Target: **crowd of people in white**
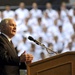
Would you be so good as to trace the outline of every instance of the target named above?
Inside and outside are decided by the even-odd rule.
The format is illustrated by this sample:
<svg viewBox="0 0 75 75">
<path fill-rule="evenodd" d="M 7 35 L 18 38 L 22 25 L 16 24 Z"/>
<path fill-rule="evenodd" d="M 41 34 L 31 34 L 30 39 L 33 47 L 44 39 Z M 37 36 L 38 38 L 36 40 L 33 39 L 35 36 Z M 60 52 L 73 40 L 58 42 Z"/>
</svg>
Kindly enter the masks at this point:
<svg viewBox="0 0 75 75">
<path fill-rule="evenodd" d="M 51 3 L 46 3 L 46 8 L 43 12 L 40 8 L 39 10 L 38 7 L 37 3 L 32 3 L 32 8 L 33 9 L 29 10 L 25 8 L 25 5 L 22 1 L 19 6 L 20 7 L 15 10 L 14 11 L 9 8 L 11 7 L 7 5 L 5 9 L 5 10 L 0 12 L 0 21 L 5 18 L 14 18 L 14 19 L 16 22 L 17 26 L 17 30 L 16 34 L 12 39 L 14 46 L 18 51 L 19 52 L 18 55 L 19 57 L 25 50 L 28 54 L 29 53 L 33 54 L 34 57 L 33 62 L 44 59 L 45 58 L 55 55 L 56 54 L 50 51 L 50 54 L 47 53 L 46 49 L 45 49 L 40 46 L 35 44 L 35 43 L 28 40 L 28 36 L 31 36 L 42 43 L 47 47 L 52 49 L 54 51 L 59 53 L 63 53 L 69 51 L 75 51 L 75 4 L 73 4 L 71 9 L 67 9 L 66 4 L 65 2 L 62 3 L 60 7 L 60 10 L 54 10 L 52 7 Z"/>
</svg>

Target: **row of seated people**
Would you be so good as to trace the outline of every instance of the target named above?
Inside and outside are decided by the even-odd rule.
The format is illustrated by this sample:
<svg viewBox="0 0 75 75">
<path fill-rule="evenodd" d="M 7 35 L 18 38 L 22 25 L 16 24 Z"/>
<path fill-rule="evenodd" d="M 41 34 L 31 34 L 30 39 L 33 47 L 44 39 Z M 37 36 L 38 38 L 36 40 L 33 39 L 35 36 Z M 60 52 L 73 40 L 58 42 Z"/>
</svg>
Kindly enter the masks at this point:
<svg viewBox="0 0 75 75">
<path fill-rule="evenodd" d="M 32 18 L 36 18 L 43 17 L 45 13 L 47 13 L 50 19 L 51 18 L 53 20 L 58 19 L 60 15 L 60 18 L 63 20 L 67 20 L 69 16 L 70 17 L 72 18 L 75 14 L 74 12 L 75 8 L 75 3 L 73 4 L 71 9 L 69 10 L 68 10 L 65 2 L 62 3 L 60 7 L 60 8 L 59 12 L 58 10 L 54 10 L 52 7 L 52 4 L 50 3 L 46 3 L 46 9 L 42 11 L 41 9 L 38 9 L 38 7 L 37 3 L 33 2 L 35 3 L 32 3 L 32 9 L 30 10 L 27 9 L 24 2 L 22 2 L 19 4 L 19 8 L 15 9 L 14 11 L 12 10 L 11 9 L 9 5 L 6 5 L 5 10 L 1 11 L 0 14 L 0 20 L 4 18 L 15 18 L 17 15 L 17 19 L 22 21 L 23 22 L 25 18 L 31 17 L 30 16 L 31 14 Z"/>
</svg>

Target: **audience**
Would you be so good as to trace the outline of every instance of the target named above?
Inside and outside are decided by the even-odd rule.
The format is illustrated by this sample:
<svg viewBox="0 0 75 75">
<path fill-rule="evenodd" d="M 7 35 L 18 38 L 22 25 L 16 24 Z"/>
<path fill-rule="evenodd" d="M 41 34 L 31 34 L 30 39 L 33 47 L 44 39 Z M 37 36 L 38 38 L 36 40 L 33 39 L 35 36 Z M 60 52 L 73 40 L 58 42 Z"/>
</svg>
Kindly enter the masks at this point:
<svg viewBox="0 0 75 75">
<path fill-rule="evenodd" d="M 17 30 L 16 34 L 12 39 L 12 43 L 13 41 L 14 46 L 18 51 L 18 56 L 20 56 L 25 50 L 28 54 L 29 53 L 33 54 L 34 57 L 33 62 L 47 58 L 55 55 L 55 53 L 54 53 L 50 51 L 49 50 L 50 54 L 49 55 L 47 51 L 45 51 L 47 50 L 38 45 L 36 45 L 27 39 L 29 35 L 30 36 L 31 36 L 42 43 L 47 47 L 51 48 L 54 51 L 59 53 L 63 53 L 68 51 L 72 52 L 70 51 L 75 51 L 75 5 L 74 3 L 71 9 L 67 9 L 66 4 L 65 2 L 62 3 L 60 7 L 60 10 L 55 10 L 52 8 L 52 4 L 48 2 L 47 4 L 46 2 L 46 8 L 43 12 L 42 10 L 38 8 L 38 4 L 36 2 L 32 3 L 32 9 L 30 10 L 27 9 L 24 2 L 21 2 L 19 5 L 19 9 L 18 7 L 15 11 L 11 10 L 9 5 L 6 5 L 5 10 L 0 12 L 0 21 L 4 18 L 14 18 L 14 19 L 16 22 L 17 26 Z"/>
</svg>

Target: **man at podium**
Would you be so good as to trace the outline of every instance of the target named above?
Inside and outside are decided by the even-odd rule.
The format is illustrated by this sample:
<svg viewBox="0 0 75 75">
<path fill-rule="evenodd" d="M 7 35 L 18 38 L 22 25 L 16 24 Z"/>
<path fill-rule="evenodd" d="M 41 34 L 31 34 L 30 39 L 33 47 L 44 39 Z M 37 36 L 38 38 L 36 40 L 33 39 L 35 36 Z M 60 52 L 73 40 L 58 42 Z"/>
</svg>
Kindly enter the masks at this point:
<svg viewBox="0 0 75 75">
<path fill-rule="evenodd" d="M 19 74 L 19 69 L 22 68 L 26 69 L 26 65 L 27 63 L 31 63 L 33 58 L 34 57 L 30 54 L 26 54 L 26 52 L 22 53 L 22 54 L 19 58 L 17 52 L 11 43 L 11 39 L 16 33 L 16 24 L 14 20 L 10 18 L 6 18 L 8 19 L 3 19 L 0 24 L 0 31 L 1 29 L 0 36 L 0 75 L 19 75 L 20 73 Z"/>
</svg>

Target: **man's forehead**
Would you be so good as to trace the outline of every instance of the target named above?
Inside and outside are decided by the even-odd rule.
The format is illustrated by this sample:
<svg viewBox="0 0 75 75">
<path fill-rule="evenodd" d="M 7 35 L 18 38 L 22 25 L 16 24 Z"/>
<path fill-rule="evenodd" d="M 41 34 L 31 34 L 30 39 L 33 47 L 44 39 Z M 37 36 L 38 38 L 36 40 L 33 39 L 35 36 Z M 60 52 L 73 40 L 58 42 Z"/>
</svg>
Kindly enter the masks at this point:
<svg viewBox="0 0 75 75">
<path fill-rule="evenodd" d="M 6 20 L 6 23 L 14 23 L 16 22 L 12 19 L 8 20 Z"/>
</svg>

